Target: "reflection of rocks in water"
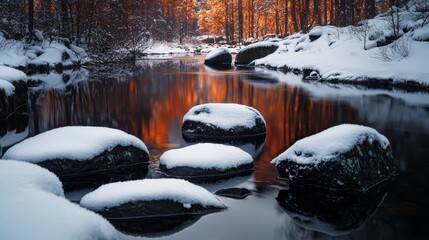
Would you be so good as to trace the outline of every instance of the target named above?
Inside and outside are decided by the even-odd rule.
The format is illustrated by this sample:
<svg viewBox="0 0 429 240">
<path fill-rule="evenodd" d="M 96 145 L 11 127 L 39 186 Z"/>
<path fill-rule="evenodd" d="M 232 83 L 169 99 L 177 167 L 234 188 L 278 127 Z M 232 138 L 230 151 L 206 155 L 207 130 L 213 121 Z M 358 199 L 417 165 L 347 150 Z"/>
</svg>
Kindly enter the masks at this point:
<svg viewBox="0 0 429 240">
<path fill-rule="evenodd" d="M 29 117 L 28 112 L 22 111 L 12 115 L 7 118 L 7 120 L 0 121 L 0 155 L 13 145 L 27 138 L 29 134 L 29 130 L 28 126 L 29 122 Z"/>
<path fill-rule="evenodd" d="M 254 137 L 236 138 L 225 138 L 221 139 L 217 138 L 201 138 L 189 136 L 183 136 L 185 141 L 187 145 L 190 145 L 204 142 L 217 143 L 229 145 L 237 147 L 248 153 L 254 158 L 256 158 L 261 152 L 265 144 L 266 133 L 262 135 Z"/>
<path fill-rule="evenodd" d="M 279 82 L 278 78 L 276 78 L 268 74 L 261 73 L 257 73 L 259 74 L 245 75 L 243 78 L 243 80 L 254 86 L 266 87 L 273 86 L 277 85 Z"/>
<path fill-rule="evenodd" d="M 34 74 L 29 76 L 29 81 L 31 85 L 35 85 L 31 89 L 33 92 L 38 90 L 53 89 L 60 90 L 65 89 L 70 86 L 74 85 L 80 82 L 87 81 L 89 77 L 89 71 L 83 68 L 75 70 L 67 70 L 60 72 L 53 71 L 46 73 L 40 73 Z"/>
<path fill-rule="evenodd" d="M 142 179 L 146 178 L 148 171 L 148 163 L 140 163 L 132 165 L 119 167 L 115 169 L 107 170 L 101 170 L 86 174 L 84 173 L 69 175 L 64 175 L 59 177 L 63 185 L 64 191 L 70 191 L 85 188 L 95 188 L 108 183 L 123 181 L 135 180 Z"/>
<path fill-rule="evenodd" d="M 377 185 L 365 192 L 350 192 L 330 191 L 319 189 L 311 189 L 295 188 L 288 190 L 281 190 L 278 195 L 277 200 L 279 204 L 294 221 L 298 225 L 306 229 L 324 233 L 335 236 L 344 235 L 354 231 L 363 226 L 366 221 L 378 208 L 387 194 L 388 187 L 390 181 L 388 180 Z"/>
<path fill-rule="evenodd" d="M 207 72 L 211 72 L 224 71 L 231 70 L 232 68 L 233 67 L 229 64 L 207 64 L 209 65 L 204 65 L 204 67 Z"/>
<path fill-rule="evenodd" d="M 139 236 L 146 237 L 157 237 L 168 236 L 174 234 L 183 230 L 197 222 L 202 216 L 198 215 L 181 215 L 177 216 L 170 216 L 162 218 L 156 218 L 158 217 L 150 218 L 122 219 L 108 219 L 114 225 L 116 229 L 126 234 Z"/>
</svg>

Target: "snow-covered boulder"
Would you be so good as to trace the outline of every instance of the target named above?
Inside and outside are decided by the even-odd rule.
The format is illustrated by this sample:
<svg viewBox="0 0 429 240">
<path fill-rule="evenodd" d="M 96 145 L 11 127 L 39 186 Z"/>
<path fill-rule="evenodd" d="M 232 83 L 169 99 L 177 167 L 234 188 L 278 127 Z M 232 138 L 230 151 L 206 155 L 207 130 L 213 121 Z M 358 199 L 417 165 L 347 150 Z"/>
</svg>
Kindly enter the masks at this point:
<svg viewBox="0 0 429 240">
<path fill-rule="evenodd" d="M 274 159 L 271 163 L 276 165 L 280 177 L 287 178 L 292 185 L 308 185 L 331 189 L 364 191 L 370 188 L 376 184 L 390 177 L 394 170 L 392 152 L 388 139 L 371 128 L 358 125 L 345 124 L 333 127 L 314 135 L 307 137 L 296 142 L 284 152 Z"/>
<path fill-rule="evenodd" d="M 15 88 L 12 83 L 11 83 L 8 81 L 0 79 L 0 91 L 2 96 L 10 96 L 14 94 Z"/>
<path fill-rule="evenodd" d="M 54 129 L 35 136 L 25 140 L 15 145 L 6 151 L 3 157 L 5 159 L 11 159 L 35 163 L 53 172 L 59 176 L 88 174 L 94 172 L 98 172 L 102 170 L 113 170 L 117 168 L 148 162 L 149 153 L 144 143 L 139 139 L 120 130 L 102 127 L 90 127 L 75 126 Z"/>
<path fill-rule="evenodd" d="M 167 175 L 172 177 L 186 179 L 202 179 L 209 180 L 234 176 L 242 174 L 246 174 L 252 171 L 254 166 L 252 156 L 239 148 L 227 145 L 207 143 L 202 143 L 178 149 L 170 150 L 161 155 L 160 160 L 160 170 Z"/>
<path fill-rule="evenodd" d="M 108 222 L 100 216 L 62 198 L 47 192 L 29 188 L 25 189 L 18 188 L 10 192 L 5 193 L 3 189 L 0 190 L 0 214 L 1 218 L 0 231 L 0 236 L 4 239 L 53 239 L 72 240 L 79 239 L 84 240 L 99 239 L 112 240 L 118 238 L 115 228 Z"/>
<path fill-rule="evenodd" d="M 278 203 L 286 212 L 290 216 L 294 223 L 306 229 L 323 233 L 335 236 L 339 236 L 348 234 L 362 227 L 365 223 L 378 209 L 387 193 L 389 182 L 383 182 L 365 192 L 352 192 L 330 191 L 319 189 L 312 189 L 308 190 L 299 188 L 292 188 L 288 190 L 280 190 L 276 199 Z"/>
<path fill-rule="evenodd" d="M 78 206 L 65 199 L 62 185 L 57 176 L 45 169 L 33 164 L 19 161 L 9 160 L 0 160 L 0 236 L 4 239 L 73 239 L 117 239 L 117 234 L 113 226 L 100 216 Z"/>
<path fill-rule="evenodd" d="M 230 103 L 209 103 L 207 104 L 203 104 L 192 107 L 183 118 L 182 133 L 185 138 L 197 138 L 212 139 L 253 137 L 264 135 L 266 132 L 266 128 L 265 121 L 261 114 L 255 109 L 251 107 L 243 105 Z"/>
<path fill-rule="evenodd" d="M 21 71 L 14 68 L 9 67 L 0 65 L 0 79 L 8 81 L 12 83 L 18 81 L 26 81 L 27 77 L 25 73 Z"/>
<path fill-rule="evenodd" d="M 0 79 L 0 119 L 4 120 L 5 119 L 8 117 L 10 111 L 9 108 L 11 107 L 9 103 L 9 99 L 13 96 L 15 91 L 15 87 L 10 82 L 3 80 Z"/>
<path fill-rule="evenodd" d="M 7 116 L 12 114 L 19 109 L 26 109 L 28 97 L 28 91 L 27 78 L 26 74 L 19 70 L 9 67 L 4 66 L 0 66 L 0 119 L 6 119 Z"/>
<path fill-rule="evenodd" d="M 210 51 L 206 56 L 204 62 L 204 64 L 209 65 L 231 65 L 232 61 L 232 56 L 228 49 L 224 48 L 220 48 Z"/>
<path fill-rule="evenodd" d="M 308 36 L 311 42 L 313 42 L 320 38 L 322 35 L 324 31 L 323 28 L 317 27 L 313 28 L 308 34 Z"/>
<path fill-rule="evenodd" d="M 274 53 L 279 47 L 279 44 L 274 42 L 261 42 L 257 43 L 251 44 L 243 48 L 238 52 L 236 56 L 235 63 L 237 65 L 245 65 L 249 64 L 255 60 L 263 58 L 270 54 Z"/>
<path fill-rule="evenodd" d="M 42 191 L 48 192 L 58 196 L 63 197 L 64 195 L 62 184 L 56 175 L 49 171 L 41 167 L 34 164 L 19 161 L 9 160 L 0 160 L 0 186 L 1 192 L 5 192 L 15 190 L 19 188 L 36 189 Z"/>
<path fill-rule="evenodd" d="M 146 226 L 154 230 L 150 223 L 155 219 L 171 220 L 179 225 L 178 221 L 182 223 L 190 217 L 197 215 L 202 215 L 222 210 L 226 207 L 212 194 L 203 188 L 183 180 L 177 179 L 145 179 L 143 180 L 111 183 L 102 186 L 84 196 L 80 201 L 80 205 L 90 210 L 95 211 L 116 224 L 125 231 L 133 231 L 135 225 L 129 220 L 133 219 L 137 221 L 143 231 Z M 121 220 L 129 223 L 126 225 L 122 225 Z"/>
</svg>

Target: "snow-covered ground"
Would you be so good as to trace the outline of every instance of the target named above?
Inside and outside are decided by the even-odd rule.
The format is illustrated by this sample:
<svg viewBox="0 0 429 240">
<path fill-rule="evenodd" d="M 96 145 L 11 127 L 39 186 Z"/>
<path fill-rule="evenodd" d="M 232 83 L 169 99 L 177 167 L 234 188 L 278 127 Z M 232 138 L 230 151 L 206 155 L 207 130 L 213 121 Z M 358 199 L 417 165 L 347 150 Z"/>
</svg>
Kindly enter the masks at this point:
<svg viewBox="0 0 429 240">
<path fill-rule="evenodd" d="M 87 239 L 117 239 L 117 233 L 113 226 L 99 215 L 82 208 L 75 204 L 65 200 L 62 185 L 57 176 L 45 169 L 33 164 L 9 160 L 0 160 L 0 236 L 4 239 Z"/>
<path fill-rule="evenodd" d="M 58 64 L 62 64 L 63 67 L 67 67 L 79 64 L 83 64 L 89 61 L 89 59 L 86 53 L 83 49 L 72 44 L 68 47 L 61 43 L 54 40 L 50 41 L 45 39 L 40 34 L 40 38 L 35 44 L 27 44 L 22 41 L 10 40 L 5 39 L 1 33 L 0 35 L 0 65 L 4 65 L 12 67 L 25 67 L 31 64 L 38 65 L 49 66 L 49 68 L 53 68 Z"/>
<path fill-rule="evenodd" d="M 80 203 L 83 207 L 96 211 L 107 208 L 118 206 L 125 203 L 137 201 L 169 200 L 183 204 L 184 208 L 189 208 L 194 204 L 198 204 L 205 207 L 209 207 L 226 208 L 214 195 L 203 188 L 181 179 L 145 179 L 143 180 L 111 183 L 102 186 L 83 197 Z"/>
<path fill-rule="evenodd" d="M 27 79 L 27 77 L 25 73 L 19 70 L 15 69 L 11 67 L 3 66 L 0 65 L 0 79 L 5 80 L 10 82 L 21 81 L 26 81 Z M 1 50 L 0 53 L 1 55 Z M 0 59 L 1 61 L 1 57 Z"/>
<path fill-rule="evenodd" d="M 2 159 L 13 159 L 35 163 L 50 159 L 72 159 L 80 161 L 90 160 L 99 154 L 107 150 L 111 150 L 117 146 L 133 146 L 143 150 L 148 153 L 147 148 L 143 142 L 136 137 L 116 129 L 101 127 L 91 127 L 72 126 L 68 127 L 64 127 L 51 130 L 27 139 L 15 145 L 6 151 Z"/>
<path fill-rule="evenodd" d="M 253 162 L 252 156 L 239 148 L 232 146 L 208 143 L 203 143 L 194 145 L 183 148 L 170 150 L 161 155 L 160 160 L 160 164 L 165 165 L 169 169 L 177 167 L 187 167 L 207 169 L 215 169 L 224 170 L 238 167 L 245 164 L 249 164 Z"/>
<path fill-rule="evenodd" d="M 429 56 L 429 21 L 424 20 L 425 15 L 417 12 L 415 6 L 411 5 L 408 10 L 399 9 L 399 33 L 394 33 L 393 28 L 389 22 L 391 18 L 389 14 L 382 14 L 372 19 L 362 22 L 361 26 L 340 28 L 332 26 L 315 27 L 307 34 L 297 33 L 287 37 L 281 41 L 281 47 L 274 53 L 264 58 L 255 61 L 256 66 L 266 66 L 279 69 L 315 70 L 314 76 L 329 81 L 341 80 L 354 81 L 364 81 L 370 79 L 391 80 L 395 83 L 400 83 L 406 81 L 414 81 L 427 87 L 429 86 L 429 70 L 427 66 L 427 56 Z M 389 38 L 395 35 L 399 37 L 396 41 L 381 47 L 376 46 L 388 43 Z"/>
<path fill-rule="evenodd" d="M 350 150 L 355 146 L 366 140 L 371 143 L 376 141 L 379 142 L 380 146 L 386 149 L 390 144 L 387 138 L 379 133 L 374 129 L 364 126 L 349 124 L 341 124 L 343 125 L 334 126 L 314 135 L 302 139 L 296 142 L 284 152 L 274 159 L 273 159 L 271 163 L 276 165 L 286 159 L 293 161 L 300 164 L 312 164 L 316 165 L 324 161 L 328 161 L 339 154 L 344 153 Z"/>
</svg>

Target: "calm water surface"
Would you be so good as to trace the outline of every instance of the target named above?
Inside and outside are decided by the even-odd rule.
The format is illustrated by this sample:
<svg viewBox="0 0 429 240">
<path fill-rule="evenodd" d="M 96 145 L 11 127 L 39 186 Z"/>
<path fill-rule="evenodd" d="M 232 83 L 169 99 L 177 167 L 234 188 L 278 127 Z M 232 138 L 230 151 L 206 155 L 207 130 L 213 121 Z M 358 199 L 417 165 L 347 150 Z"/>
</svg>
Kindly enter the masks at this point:
<svg viewBox="0 0 429 240">
<path fill-rule="evenodd" d="M 29 127 L 30 136 L 61 126 L 76 125 L 106 126 L 120 129 L 141 138 L 148 146 L 153 159 L 150 166 L 157 167 L 158 158 L 164 151 L 188 145 L 181 137 L 181 125 L 184 114 L 194 105 L 210 102 L 238 103 L 252 106 L 259 110 L 266 120 L 268 132 L 264 147 L 251 145 L 246 147 L 260 154 L 255 159 L 256 170 L 252 175 L 218 183 L 202 185 L 211 191 L 234 186 L 245 187 L 253 191 L 252 195 L 243 200 L 218 197 L 229 207 L 226 211 L 207 215 L 177 232 L 167 232 L 153 235 L 121 234 L 121 239 L 140 239 L 146 237 L 168 239 L 328 239 L 332 238 L 349 239 L 423 239 L 427 232 L 429 209 L 429 101 L 429 95 L 417 93 L 389 92 L 374 90 L 367 91 L 349 87 L 328 86 L 301 82 L 300 77 L 266 70 L 238 70 L 218 71 L 204 67 L 202 56 L 169 59 L 151 59 L 139 61 L 132 77 L 125 77 L 118 75 L 119 70 L 112 69 L 98 76 L 89 71 L 89 81 L 83 81 L 68 85 L 64 88 L 33 89 L 31 99 L 32 108 Z M 336 237 L 310 229 L 325 229 L 331 226 L 312 226 L 311 221 L 298 224 L 293 220 L 294 214 L 283 210 L 276 198 L 287 192 L 288 186 L 278 180 L 276 170 L 268 163 L 297 140 L 342 123 L 355 123 L 373 127 L 386 136 L 391 142 L 397 174 L 389 188 L 381 193 L 378 198 L 368 198 L 374 208 L 361 216 L 357 214 L 360 221 L 354 228 L 334 233 L 343 235 Z M 333 216 L 352 210 L 361 202 L 326 209 L 325 216 Z M 306 202 L 314 202 L 313 208 L 322 208 L 319 197 L 309 196 Z M 68 194 L 73 199 L 80 194 Z"/>
</svg>

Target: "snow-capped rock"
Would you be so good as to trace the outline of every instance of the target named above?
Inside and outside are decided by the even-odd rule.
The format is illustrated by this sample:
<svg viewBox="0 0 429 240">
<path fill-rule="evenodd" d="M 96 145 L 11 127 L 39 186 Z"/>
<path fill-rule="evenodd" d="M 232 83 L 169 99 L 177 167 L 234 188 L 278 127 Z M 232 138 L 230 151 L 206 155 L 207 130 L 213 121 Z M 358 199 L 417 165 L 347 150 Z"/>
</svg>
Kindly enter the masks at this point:
<svg viewBox="0 0 429 240">
<path fill-rule="evenodd" d="M 25 140 L 7 150 L 3 157 L 5 159 L 12 159 L 35 163 L 50 170 L 60 176 L 89 173 L 104 170 L 114 169 L 120 166 L 125 166 L 144 162 L 148 162 L 148 150 L 144 143 L 139 139 L 122 131 L 115 129 L 100 127 L 88 127 L 75 126 L 54 129 L 35 136 Z"/>
<path fill-rule="evenodd" d="M 207 104 L 203 104 L 192 107 L 184 117 L 182 127 L 182 134 L 187 138 L 201 138 L 212 139 L 229 138 L 252 137 L 263 135 L 266 133 L 265 121 L 260 113 L 255 109 L 251 107 L 239 104 L 225 103 L 209 103 Z"/>
<path fill-rule="evenodd" d="M 161 155 L 160 160 L 160 169 L 169 176 L 186 179 L 216 179 L 222 177 L 229 177 L 250 172 L 253 171 L 253 161 L 252 156 L 239 148 L 227 145 L 206 143 L 192 145 L 184 148 L 170 150 Z"/>
<path fill-rule="evenodd" d="M 284 152 L 274 159 L 271 163 L 276 165 L 280 177 L 287 178 L 291 184 L 300 186 L 305 185 L 319 186 L 319 187 L 331 189 L 364 191 L 368 189 L 391 176 L 393 172 L 393 159 L 389 141 L 375 130 L 371 128 L 358 125 L 345 124 L 333 127 L 314 135 L 307 137 L 296 142 Z"/>
</svg>

